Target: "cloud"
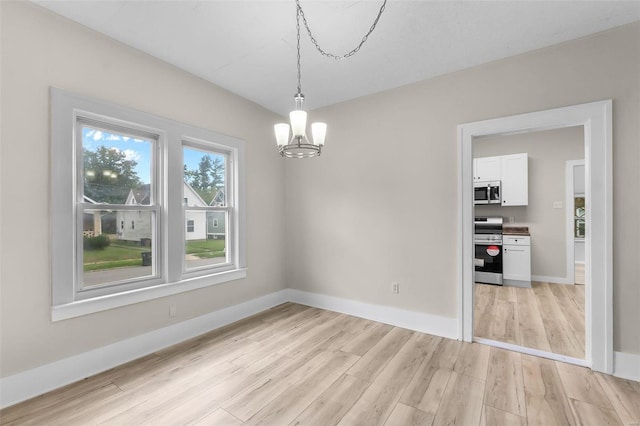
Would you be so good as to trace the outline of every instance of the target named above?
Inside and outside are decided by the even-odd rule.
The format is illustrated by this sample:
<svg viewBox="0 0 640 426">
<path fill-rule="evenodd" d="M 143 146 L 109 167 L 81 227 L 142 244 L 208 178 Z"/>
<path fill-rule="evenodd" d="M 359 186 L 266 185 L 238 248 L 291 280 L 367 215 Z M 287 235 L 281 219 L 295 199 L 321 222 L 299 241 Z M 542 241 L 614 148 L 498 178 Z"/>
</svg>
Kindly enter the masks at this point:
<svg viewBox="0 0 640 426">
<path fill-rule="evenodd" d="M 95 134 L 94 132 L 93 137 L 94 141 L 97 141 L 101 139 L 103 135 L 101 131 L 95 131 Z"/>
<path fill-rule="evenodd" d="M 141 157 L 140 153 L 134 150 L 130 149 L 127 149 L 123 151 L 126 157 L 126 160 L 133 161 L 131 160 L 138 162 L 141 158 Z"/>
</svg>

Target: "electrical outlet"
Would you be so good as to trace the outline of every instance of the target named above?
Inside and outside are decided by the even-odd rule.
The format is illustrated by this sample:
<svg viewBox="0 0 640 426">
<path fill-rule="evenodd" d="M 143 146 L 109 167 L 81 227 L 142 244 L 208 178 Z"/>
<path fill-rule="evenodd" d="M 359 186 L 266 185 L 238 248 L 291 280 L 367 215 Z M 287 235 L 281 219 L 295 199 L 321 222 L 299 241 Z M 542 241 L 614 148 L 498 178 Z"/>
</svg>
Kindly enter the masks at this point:
<svg viewBox="0 0 640 426">
<path fill-rule="evenodd" d="M 169 308 L 169 317 L 175 317 L 177 312 L 177 309 L 175 304 L 171 304 Z"/>
<path fill-rule="evenodd" d="M 563 205 L 562 201 L 557 201 L 553 202 L 553 208 L 556 209 L 562 209 L 562 205 Z"/>
<path fill-rule="evenodd" d="M 508 222 L 512 224 L 515 223 L 515 218 L 513 217 L 509 217 L 508 220 Z"/>
<path fill-rule="evenodd" d="M 392 293 L 394 294 L 398 294 L 399 292 L 399 283 L 397 282 L 393 282 L 391 288 Z"/>
</svg>

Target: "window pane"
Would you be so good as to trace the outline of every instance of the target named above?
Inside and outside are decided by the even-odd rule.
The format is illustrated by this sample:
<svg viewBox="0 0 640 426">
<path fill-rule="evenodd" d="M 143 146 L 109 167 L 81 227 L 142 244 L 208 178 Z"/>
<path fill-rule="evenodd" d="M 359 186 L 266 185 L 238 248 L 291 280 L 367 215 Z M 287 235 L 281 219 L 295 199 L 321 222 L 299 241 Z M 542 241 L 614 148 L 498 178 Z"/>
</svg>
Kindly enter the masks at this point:
<svg viewBox="0 0 640 426">
<path fill-rule="evenodd" d="M 133 137 L 115 132 L 110 132 L 86 125 L 81 125 L 83 152 L 83 186 L 84 202 L 92 203 L 127 204 L 138 204 L 147 205 L 151 204 L 151 189 L 152 153 L 153 141 L 146 139 Z"/>
<path fill-rule="evenodd" d="M 194 232 L 186 232 L 186 246 L 185 261 L 186 269 L 189 269 L 220 264 L 227 263 L 226 240 L 226 225 L 227 221 L 226 212 L 194 210 L 186 210 L 187 228 L 190 220 L 194 225 Z"/>
<path fill-rule="evenodd" d="M 154 255 L 152 242 L 154 213 L 147 211 L 123 211 L 85 210 L 83 216 L 83 288 L 128 280 L 134 278 L 154 276 L 153 265 Z"/>
<path fill-rule="evenodd" d="M 226 206 L 226 168 L 227 159 L 226 155 L 210 151 L 206 151 L 189 147 L 183 147 L 183 156 L 184 162 L 183 166 L 184 174 L 184 201 L 187 206 Z"/>
</svg>

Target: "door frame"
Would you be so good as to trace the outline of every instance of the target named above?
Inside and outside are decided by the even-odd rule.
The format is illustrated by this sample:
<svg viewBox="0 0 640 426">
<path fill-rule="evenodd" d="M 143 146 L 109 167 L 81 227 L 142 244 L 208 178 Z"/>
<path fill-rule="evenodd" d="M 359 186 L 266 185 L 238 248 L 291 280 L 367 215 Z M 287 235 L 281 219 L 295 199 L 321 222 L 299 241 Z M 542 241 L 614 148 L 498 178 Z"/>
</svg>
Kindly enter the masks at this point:
<svg viewBox="0 0 640 426">
<path fill-rule="evenodd" d="M 584 127 L 586 216 L 590 226 L 586 229 L 585 248 L 585 321 L 586 334 L 585 361 L 593 370 L 611 374 L 613 370 L 613 312 L 612 289 L 613 284 L 612 239 L 612 99 L 504 117 L 458 125 L 458 192 L 459 196 L 457 257 L 458 263 L 458 339 L 469 342 L 473 341 L 473 307 L 474 301 L 473 268 L 473 217 L 474 213 L 473 196 L 472 143 L 474 138 L 532 132 L 578 126 Z"/>
</svg>

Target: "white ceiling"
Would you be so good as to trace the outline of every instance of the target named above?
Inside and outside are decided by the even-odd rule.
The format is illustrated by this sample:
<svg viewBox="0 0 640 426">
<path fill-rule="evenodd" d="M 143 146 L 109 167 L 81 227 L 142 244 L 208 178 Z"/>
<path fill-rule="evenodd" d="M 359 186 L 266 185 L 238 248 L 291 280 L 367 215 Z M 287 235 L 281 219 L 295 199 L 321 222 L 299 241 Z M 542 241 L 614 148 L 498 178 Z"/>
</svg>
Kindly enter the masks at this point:
<svg viewBox="0 0 640 426">
<path fill-rule="evenodd" d="M 640 19 L 640 1 L 412 1 L 390 0 L 377 28 L 359 53 L 347 60 L 337 61 L 323 57 L 315 50 L 306 33 L 302 34 L 302 90 L 306 97 L 305 109 L 312 109 L 370 94 L 588 35 Z M 292 109 L 296 90 L 295 1 L 144 1 L 100 0 L 94 1 L 34 0 L 38 4 L 113 38 L 163 60 L 283 115 Z M 355 46 L 370 27 L 381 5 L 382 0 L 348 1 L 322 1 L 300 0 L 315 37 L 324 49 L 339 54 L 345 53 Z"/>
</svg>

